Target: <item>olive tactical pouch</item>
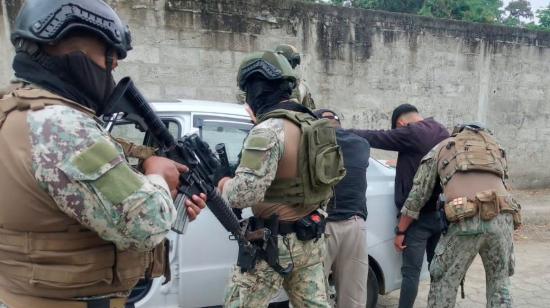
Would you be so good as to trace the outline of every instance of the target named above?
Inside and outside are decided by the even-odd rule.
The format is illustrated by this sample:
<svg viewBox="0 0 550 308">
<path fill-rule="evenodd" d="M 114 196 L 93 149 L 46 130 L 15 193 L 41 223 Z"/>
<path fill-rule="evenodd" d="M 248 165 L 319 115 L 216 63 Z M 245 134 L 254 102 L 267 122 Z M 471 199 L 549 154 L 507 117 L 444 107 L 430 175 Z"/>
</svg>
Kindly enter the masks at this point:
<svg viewBox="0 0 550 308">
<path fill-rule="evenodd" d="M 462 197 L 454 199 L 445 205 L 445 214 L 449 222 L 455 222 L 463 220 L 472 217 L 476 215 L 478 209 L 476 203 L 470 201 L 465 197 Z"/>
<path fill-rule="evenodd" d="M 309 205 L 314 204 L 319 204 L 329 199 L 333 194 L 333 187 L 346 175 L 342 154 L 336 140 L 335 130 L 326 119 L 319 120 L 308 114 L 289 111 L 280 109 L 270 112 L 261 116 L 257 119 L 261 122 L 271 118 L 280 118 L 288 120 L 300 127 L 301 134 L 298 157 L 298 178 L 275 178 L 265 195 L 265 202 L 297 204 Z"/>
<path fill-rule="evenodd" d="M 479 210 L 481 219 L 486 221 L 491 220 L 497 216 L 500 212 L 500 209 L 495 190 L 488 190 L 486 191 L 478 192 L 475 196 L 475 202 Z"/>
</svg>

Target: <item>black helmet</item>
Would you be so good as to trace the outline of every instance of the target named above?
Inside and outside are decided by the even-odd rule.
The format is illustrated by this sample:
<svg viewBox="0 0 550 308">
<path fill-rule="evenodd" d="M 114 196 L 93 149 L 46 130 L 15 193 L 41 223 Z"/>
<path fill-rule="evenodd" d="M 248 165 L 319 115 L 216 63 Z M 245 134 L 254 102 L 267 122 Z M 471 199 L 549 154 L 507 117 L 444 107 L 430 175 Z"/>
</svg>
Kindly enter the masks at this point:
<svg viewBox="0 0 550 308">
<path fill-rule="evenodd" d="M 100 37 L 112 48 L 116 50 L 119 59 L 125 58 L 128 51 L 132 49 L 130 32 L 127 25 L 123 23 L 113 9 L 102 0 L 26 0 L 16 19 L 14 31 L 11 35 L 12 44 L 17 48 L 24 40 L 28 40 L 39 43 L 54 43 L 60 40 L 70 31 L 74 29 L 82 29 Z"/>
</svg>

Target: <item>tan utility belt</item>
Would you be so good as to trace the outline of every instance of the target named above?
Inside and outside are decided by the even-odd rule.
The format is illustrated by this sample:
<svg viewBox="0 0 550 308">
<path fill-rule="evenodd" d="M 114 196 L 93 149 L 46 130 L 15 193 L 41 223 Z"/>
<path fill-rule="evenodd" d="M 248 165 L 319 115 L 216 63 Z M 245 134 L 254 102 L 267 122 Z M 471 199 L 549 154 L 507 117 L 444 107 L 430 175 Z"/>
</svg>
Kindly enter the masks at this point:
<svg viewBox="0 0 550 308">
<path fill-rule="evenodd" d="M 522 223 L 519 214 L 519 210 L 514 207 L 509 200 L 508 196 L 503 196 L 499 195 L 493 190 L 488 190 L 476 193 L 474 200 L 466 197 L 461 197 L 453 199 L 445 205 L 445 213 L 448 221 L 452 222 L 456 222 L 479 215 L 482 220 L 490 220 L 496 217 L 500 213 L 509 213 L 514 215 L 514 225 Z"/>
</svg>

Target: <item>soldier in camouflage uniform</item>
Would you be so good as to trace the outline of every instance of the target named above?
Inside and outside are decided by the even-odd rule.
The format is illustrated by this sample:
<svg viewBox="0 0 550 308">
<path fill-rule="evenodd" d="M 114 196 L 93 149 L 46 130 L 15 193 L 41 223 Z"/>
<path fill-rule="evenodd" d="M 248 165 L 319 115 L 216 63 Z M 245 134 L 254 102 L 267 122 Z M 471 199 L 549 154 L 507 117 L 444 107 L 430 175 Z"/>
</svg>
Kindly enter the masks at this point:
<svg viewBox="0 0 550 308">
<path fill-rule="evenodd" d="M 512 307 L 509 276 L 513 274 L 514 266 L 512 230 L 521 226 L 520 207 L 507 191 L 504 181 L 507 175 L 507 167 L 505 153 L 490 132 L 478 124 L 456 126 L 451 137 L 441 142 L 424 157 L 414 179 L 414 185 L 404 205 L 399 225 L 399 230 L 406 230 L 412 221 L 418 218 L 419 212 L 430 196 L 438 180 L 443 188 L 439 205 L 443 225 L 450 224 L 435 249 L 435 255 L 430 265 L 431 285 L 428 302 L 428 307 L 454 307 L 458 287 L 475 257 L 479 252 L 485 268 L 487 285 L 487 307 Z M 395 240 L 395 244 L 398 249 L 404 249 L 403 235 L 398 235 Z"/>
<path fill-rule="evenodd" d="M 251 207 L 255 217 L 259 220 L 267 219 L 275 214 L 279 217 L 278 253 L 279 265 L 284 268 L 293 263 L 293 269 L 290 274 L 284 275 L 278 272 L 263 259 L 256 264 L 255 270 L 243 272 L 239 266 L 235 266 L 226 294 L 225 307 L 266 307 L 271 299 L 282 286 L 286 290 L 293 307 L 328 307 L 324 272 L 322 263 L 323 249 L 322 233 L 316 238 L 302 241 L 294 230 L 296 222 L 316 211 L 328 198 L 312 203 L 304 202 L 303 187 L 299 184 L 292 189 L 284 189 L 285 181 L 302 181 L 299 170 L 304 166 L 298 160 L 300 141 L 303 136 L 299 126 L 287 119 L 285 114 L 315 120 L 314 115 L 306 108 L 289 99 L 292 89 L 295 85 L 295 76 L 286 59 L 280 55 L 272 52 L 262 52 L 253 54 L 246 58 L 239 68 L 238 81 L 240 88 L 247 91 L 247 107 L 255 124 L 244 143 L 241 161 L 234 178 L 223 178 L 217 186 L 232 206 L 240 208 Z M 287 190 L 293 190 L 296 195 L 292 196 L 287 195 Z"/>
<path fill-rule="evenodd" d="M 292 93 L 291 98 L 296 99 L 301 104 L 312 110 L 316 109 L 315 103 L 312 97 L 309 87 L 306 82 L 303 78 L 297 78 L 297 84 L 295 88 Z M 296 71 L 296 67 L 301 64 L 301 57 L 298 51 L 294 46 L 287 44 L 282 44 L 275 47 L 275 52 L 276 52 L 284 56 L 289 62 L 292 68 Z"/>
<path fill-rule="evenodd" d="M 294 46 L 286 44 L 282 44 L 275 47 L 275 52 L 280 54 L 284 56 L 288 61 L 292 68 L 295 72 L 297 78 L 296 85 L 291 94 L 291 99 L 295 99 L 299 103 L 312 110 L 316 109 L 315 103 L 312 97 L 309 87 L 303 78 L 298 78 L 298 75 L 296 71 L 296 67 L 301 64 L 301 57 L 297 50 Z M 237 94 L 237 101 L 242 104 L 246 103 L 246 92 L 243 90 L 239 90 Z"/>
<path fill-rule="evenodd" d="M 115 12 L 100 0 L 51 1 L 27 0 L 17 18 L 12 40 L 16 49 L 13 66 L 18 83 L 0 97 L 0 239 L 0 301 L 11 307 L 67 307 L 71 308 L 102 307 L 123 307 L 130 291 L 141 277 L 169 276 L 169 264 L 165 263 L 168 250 L 164 240 L 176 215 L 172 199 L 179 181 L 179 175 L 187 168 L 162 157 L 151 157 L 143 162 L 144 175 L 133 170 L 127 162 L 121 146 L 102 128 L 101 123 L 95 116 L 100 114 L 115 86 L 111 71 L 130 49 L 130 34 Z M 196 196 L 187 205 L 188 214 L 193 220 L 205 205 L 204 200 Z"/>
</svg>

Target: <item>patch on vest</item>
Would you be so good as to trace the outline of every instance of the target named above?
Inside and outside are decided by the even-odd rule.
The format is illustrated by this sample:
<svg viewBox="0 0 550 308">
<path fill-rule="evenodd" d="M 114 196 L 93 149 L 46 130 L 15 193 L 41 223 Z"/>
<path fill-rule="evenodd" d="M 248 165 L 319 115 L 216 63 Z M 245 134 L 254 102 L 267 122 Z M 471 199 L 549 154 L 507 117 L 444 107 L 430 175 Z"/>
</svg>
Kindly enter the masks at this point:
<svg viewBox="0 0 550 308">
<path fill-rule="evenodd" d="M 134 173 L 128 165 L 124 161 L 121 155 L 114 145 L 105 141 L 103 141 L 93 145 L 76 156 L 69 161 L 75 168 L 74 172 L 70 172 L 70 168 L 63 168 L 68 175 L 77 180 L 86 181 L 104 196 L 107 200 L 113 204 L 119 204 L 142 187 L 144 183 L 140 177 Z"/>
<path fill-rule="evenodd" d="M 261 176 L 266 173 L 261 170 L 264 161 L 267 157 L 268 153 L 266 153 L 273 145 L 269 138 L 259 134 L 257 135 L 252 135 L 247 138 L 244 145 L 241 159 L 240 166 L 247 168 L 251 170 L 256 174 Z"/>
</svg>

